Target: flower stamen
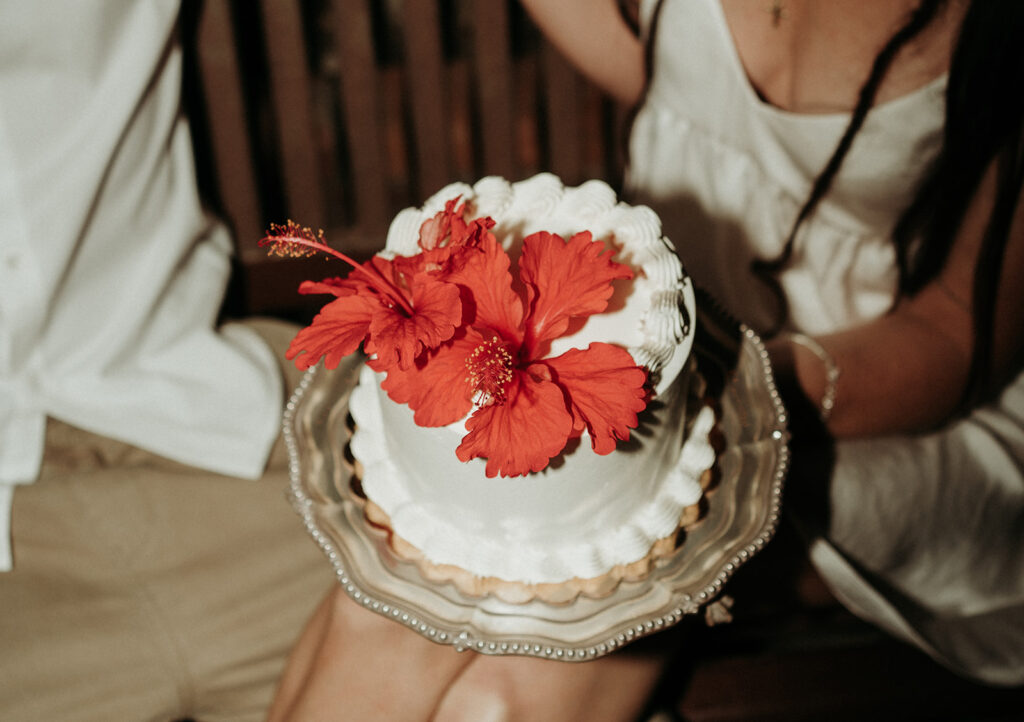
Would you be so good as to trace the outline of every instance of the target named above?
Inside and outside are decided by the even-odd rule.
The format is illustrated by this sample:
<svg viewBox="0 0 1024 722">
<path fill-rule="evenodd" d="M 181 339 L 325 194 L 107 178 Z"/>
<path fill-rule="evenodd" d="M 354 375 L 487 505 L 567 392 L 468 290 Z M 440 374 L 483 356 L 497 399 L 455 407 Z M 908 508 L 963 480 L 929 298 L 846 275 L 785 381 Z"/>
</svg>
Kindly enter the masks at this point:
<svg viewBox="0 0 1024 722">
<path fill-rule="evenodd" d="M 468 373 L 466 380 L 473 392 L 472 402 L 479 407 L 504 404 L 507 398 L 507 387 L 513 377 L 513 357 L 500 338 L 494 337 L 475 348 L 466 359 L 465 363 Z"/>
<path fill-rule="evenodd" d="M 301 258 L 313 256 L 318 252 L 333 256 L 349 264 L 355 272 L 361 275 L 367 283 L 386 299 L 390 307 L 401 307 L 410 317 L 414 312 L 411 306 L 395 283 L 385 277 L 375 268 L 368 269 L 348 256 L 332 248 L 325 243 L 323 230 L 315 232 L 310 228 L 301 226 L 289 219 L 285 225 L 271 224 L 269 232 L 258 243 L 258 247 L 269 247 L 268 254 L 289 258 Z"/>
</svg>

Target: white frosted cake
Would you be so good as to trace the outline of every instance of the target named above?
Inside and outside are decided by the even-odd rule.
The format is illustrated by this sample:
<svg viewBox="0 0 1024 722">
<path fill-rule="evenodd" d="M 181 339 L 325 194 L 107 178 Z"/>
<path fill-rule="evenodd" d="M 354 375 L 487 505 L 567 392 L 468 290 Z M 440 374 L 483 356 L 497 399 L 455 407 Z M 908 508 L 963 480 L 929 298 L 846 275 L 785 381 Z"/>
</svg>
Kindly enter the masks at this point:
<svg viewBox="0 0 1024 722">
<path fill-rule="evenodd" d="M 694 519 L 715 454 L 708 438 L 715 419 L 711 408 L 700 402 L 691 354 L 696 316 L 693 288 L 652 210 L 620 203 L 608 185 L 595 181 L 568 189 L 555 176 L 543 174 L 515 184 L 492 176 L 472 185 L 454 184 L 436 194 L 420 209 L 407 209 L 394 218 L 383 257 L 411 256 L 419 252 L 421 227 L 457 199 L 467 218 L 493 218 L 492 234 L 509 255 L 513 274 L 526 236 L 542 230 L 567 240 L 585 230 L 633 274 L 613 280 L 606 310 L 572 321 L 561 335 L 533 355 L 549 359 L 596 342 L 621 347 L 646 374 L 645 397 L 626 434 L 616 433 L 613 447 L 578 431 L 541 470 L 505 477 L 484 458 L 460 459 L 468 426 L 465 418 L 439 426 L 418 425 L 409 404 L 394 402 L 384 375 L 365 365 L 348 404 L 355 428 L 351 441 L 370 520 L 390 530 L 393 547 L 434 578 L 453 581 L 465 592 L 496 595 L 510 602 L 538 598 L 564 602 L 579 593 L 600 595 L 623 580 L 642 576 L 657 557 L 673 548 L 680 526 Z M 460 382 L 432 389 L 433 394 L 472 396 L 476 403 L 495 403 L 493 396 L 468 388 L 481 372 L 469 360 L 464 388 Z M 521 278 L 514 285 L 531 314 L 538 302 Z M 544 434 L 546 419 L 537 417 L 520 421 L 538 434 Z M 533 375 L 549 373 L 528 359 L 520 364 Z"/>
</svg>

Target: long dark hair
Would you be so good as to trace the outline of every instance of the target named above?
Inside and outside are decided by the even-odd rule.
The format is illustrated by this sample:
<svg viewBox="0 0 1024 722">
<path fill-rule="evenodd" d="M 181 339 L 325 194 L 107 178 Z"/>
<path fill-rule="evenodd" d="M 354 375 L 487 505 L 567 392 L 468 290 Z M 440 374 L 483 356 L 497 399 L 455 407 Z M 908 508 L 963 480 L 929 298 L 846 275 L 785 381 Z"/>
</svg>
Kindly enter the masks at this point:
<svg viewBox="0 0 1024 722">
<path fill-rule="evenodd" d="M 1024 4 L 1016 0 L 975 0 L 969 7 L 962 26 L 950 69 L 943 146 L 934 168 L 893 232 L 899 256 L 902 289 L 911 295 L 937 276 L 945 263 L 961 223 L 986 170 L 996 163 L 997 172 L 996 197 L 984 234 L 974 277 L 973 296 L 974 350 L 965 402 L 976 404 L 995 391 L 1003 380 L 992 378 L 993 328 L 998 285 L 1012 220 L 1024 180 L 1024 48 Z"/>
<path fill-rule="evenodd" d="M 996 161 L 998 168 L 997 194 L 975 271 L 972 306 L 974 332 L 971 368 L 962 406 L 967 408 L 999 388 L 991 373 L 994 316 L 999 277 L 1013 215 L 1024 179 L 1024 115 L 1024 4 L 1016 0 L 973 0 L 965 14 L 949 71 L 943 144 L 937 160 L 894 229 L 893 239 L 897 252 L 901 294 L 914 294 L 937 276 L 947 260 L 953 242 L 985 171 Z M 879 86 L 899 50 L 930 24 L 947 0 L 923 0 L 880 52 L 862 89 L 849 123 L 831 158 L 817 178 L 790 231 L 782 253 L 775 259 L 754 261 L 753 271 L 770 285 L 780 302 L 779 329 L 789 313 L 777 276 L 791 258 L 795 236 L 829 190 L 872 105 Z"/>
</svg>

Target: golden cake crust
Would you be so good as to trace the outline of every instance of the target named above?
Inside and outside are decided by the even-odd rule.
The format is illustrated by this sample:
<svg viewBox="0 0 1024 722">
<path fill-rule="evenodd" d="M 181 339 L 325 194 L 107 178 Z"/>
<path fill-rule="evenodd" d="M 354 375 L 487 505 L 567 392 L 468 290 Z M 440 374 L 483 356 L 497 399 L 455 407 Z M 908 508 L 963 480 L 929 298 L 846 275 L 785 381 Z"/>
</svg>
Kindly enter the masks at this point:
<svg viewBox="0 0 1024 722">
<path fill-rule="evenodd" d="M 684 542 L 686 533 L 703 519 L 714 492 L 717 461 L 700 475 L 699 482 L 703 492 L 699 502 L 683 508 L 676 530 L 671 534 L 655 541 L 645 556 L 627 564 L 619 564 L 599 576 L 587 578 L 575 577 L 564 581 L 549 583 L 530 583 L 508 580 L 493 576 L 481 577 L 455 565 L 434 563 L 418 548 L 393 531 L 390 517 L 383 509 L 367 497 L 361 488 L 362 464 L 352 455 L 346 443 L 346 459 L 351 464 L 352 474 L 350 485 L 355 499 L 362 505 L 366 522 L 386 534 L 389 548 L 399 559 L 415 564 L 420 574 L 430 582 L 439 584 L 450 583 L 463 594 L 472 597 L 492 596 L 508 604 L 523 604 L 536 600 L 557 605 L 570 603 L 579 597 L 602 598 L 612 594 L 621 583 L 640 581 L 648 576 L 660 560 L 670 557 Z M 715 413 L 716 422 L 710 433 L 710 440 L 717 457 L 721 450 L 722 442 L 717 422 L 719 411 L 716 404 L 707 394 L 707 384 L 701 375 L 695 374 L 689 392 L 690 420 L 694 419 L 696 407 L 711 406 Z M 356 425 L 350 416 L 347 423 L 350 439 Z M 695 369 L 695 360 L 690 360 L 691 371 Z"/>
<path fill-rule="evenodd" d="M 646 556 L 628 564 L 617 565 L 604 574 L 590 578 L 574 578 L 558 583 L 529 583 L 505 580 L 497 577 L 480 577 L 457 566 L 433 563 L 416 547 L 405 540 L 393 531 L 390 518 L 378 505 L 357 493 L 357 497 L 363 504 L 365 517 L 369 524 L 387 533 L 389 549 L 399 558 L 416 565 L 421 575 L 429 581 L 440 584 L 451 583 L 463 594 L 473 597 L 493 596 L 508 604 L 523 604 L 536 600 L 552 604 L 568 604 L 580 596 L 599 598 L 608 596 L 623 582 L 639 581 L 648 576 L 658 561 L 673 554 L 682 543 L 686 532 L 703 518 L 714 470 L 709 468 L 701 477 L 701 485 L 706 492 L 701 501 L 684 509 L 676 532 L 655 542 Z"/>
</svg>

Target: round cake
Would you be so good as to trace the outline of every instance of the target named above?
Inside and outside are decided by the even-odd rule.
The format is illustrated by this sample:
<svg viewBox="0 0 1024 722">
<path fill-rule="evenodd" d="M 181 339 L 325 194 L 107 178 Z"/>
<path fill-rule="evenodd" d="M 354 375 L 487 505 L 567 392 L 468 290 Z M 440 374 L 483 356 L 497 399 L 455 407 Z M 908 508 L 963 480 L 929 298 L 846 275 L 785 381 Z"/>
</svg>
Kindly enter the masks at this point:
<svg viewBox="0 0 1024 722">
<path fill-rule="evenodd" d="M 348 404 L 355 425 L 350 448 L 356 461 L 370 521 L 388 529 L 393 548 L 434 579 L 451 581 L 470 594 L 494 594 L 508 601 L 566 601 L 581 593 L 600 596 L 623 580 L 643 576 L 658 557 L 673 550 L 680 528 L 695 519 L 715 456 L 709 437 L 715 414 L 704 402 L 691 353 L 696 315 L 693 288 L 653 210 L 619 202 L 609 186 L 595 180 L 570 189 L 548 173 L 515 184 L 496 177 L 444 187 L 420 208 L 403 210 L 391 224 L 383 257 L 396 264 L 425 250 L 424 238 L 443 215 L 445 223 L 481 220 L 470 231 L 491 234 L 506 254 L 512 293 L 522 300 L 519 342 L 506 330 L 477 338 L 475 330 L 457 331 L 440 345 L 466 344 L 465 371 L 428 390 L 439 399 L 473 399 L 470 414 L 441 424 L 425 409 L 424 390 L 410 392 L 405 382 L 437 359 L 419 346 L 400 363 L 379 343 L 365 342 L 369 359 Z M 487 432 L 492 445 L 514 447 L 522 437 L 541 443 L 554 433 L 549 404 L 524 400 L 528 384 L 563 387 L 573 430 L 550 459 L 521 461 L 512 448 L 500 463 L 468 442 Z M 553 305 L 544 296 L 561 295 L 559 309 L 577 296 L 588 309 L 535 343 L 529 331 Z M 593 291 L 572 275 L 577 263 L 605 269 L 604 298 L 595 301 Z M 485 315 L 487 284 L 470 294 L 462 287 L 462 314 L 477 313 L 465 326 L 476 328 Z M 497 424 L 495 409 L 518 389 L 521 411 L 504 429 L 481 429 L 485 421 Z M 605 428 L 590 422 L 587 411 L 604 403 L 623 407 L 604 413 L 623 422 Z M 642 371 L 642 395 L 620 359 L 609 347 L 627 350 L 629 364 Z M 410 279 L 407 296 L 425 307 L 428 303 Z M 605 383 L 599 360 L 615 358 Z M 586 383 L 575 380 L 576 368 L 586 368 Z M 429 273 L 432 262 L 419 266 L 415 273 Z"/>
</svg>

